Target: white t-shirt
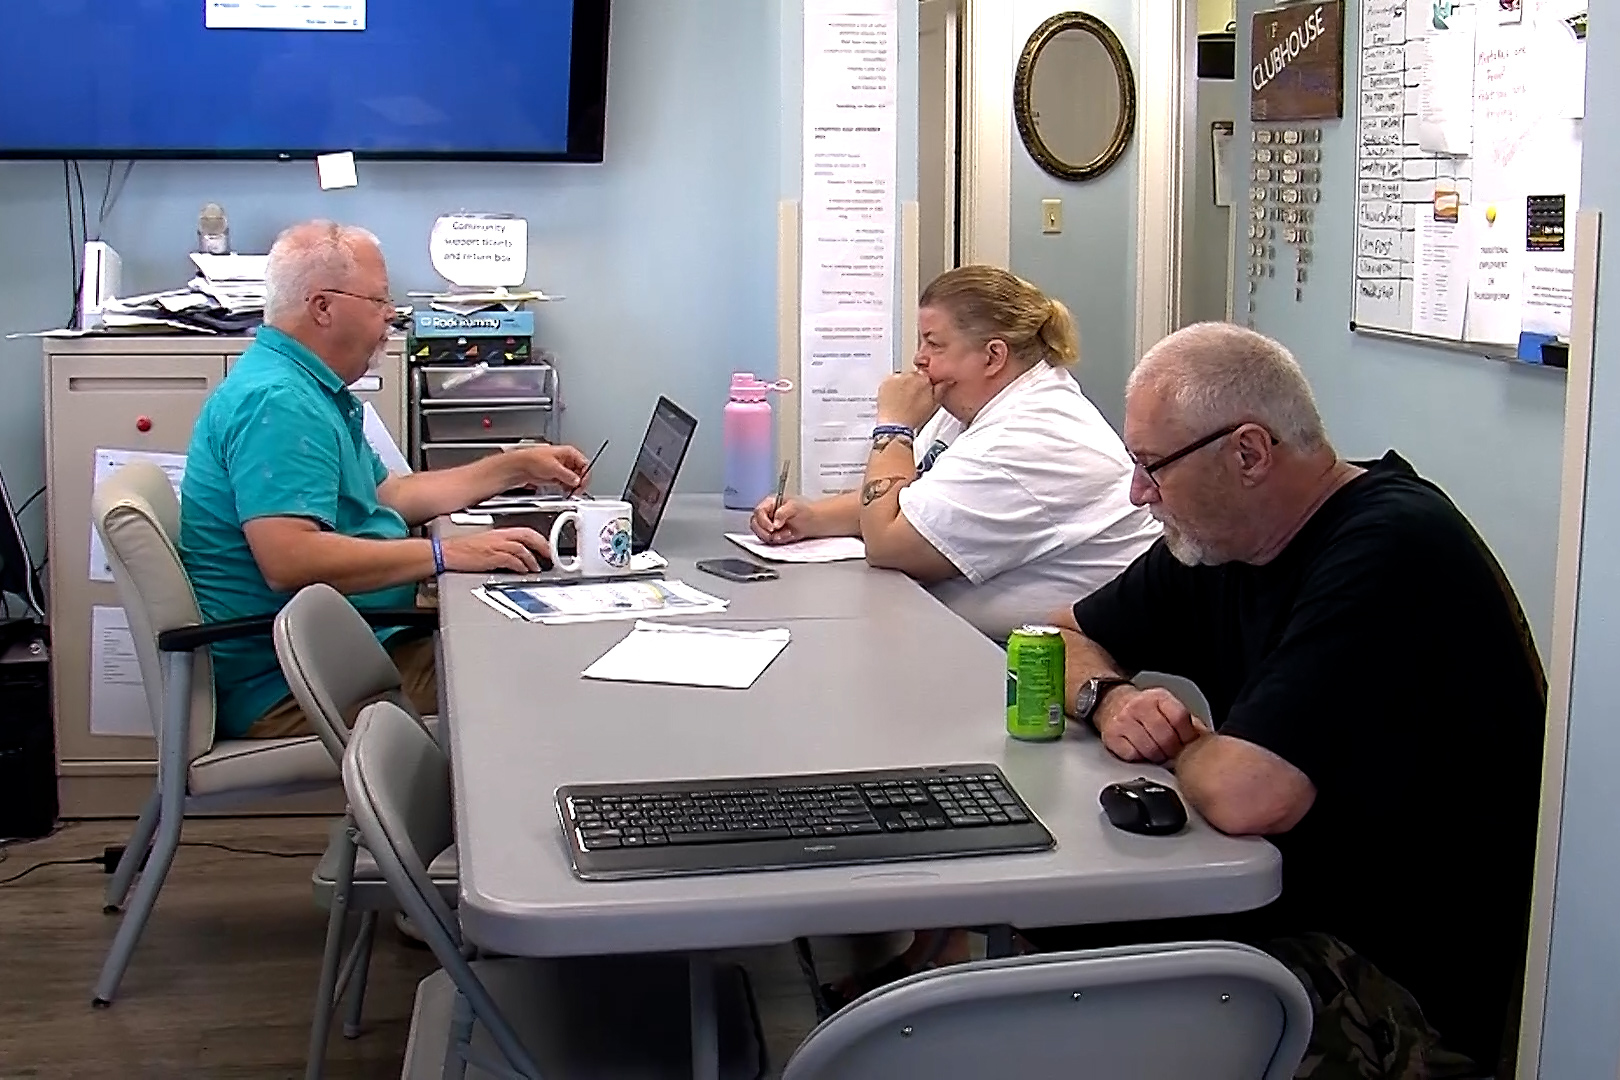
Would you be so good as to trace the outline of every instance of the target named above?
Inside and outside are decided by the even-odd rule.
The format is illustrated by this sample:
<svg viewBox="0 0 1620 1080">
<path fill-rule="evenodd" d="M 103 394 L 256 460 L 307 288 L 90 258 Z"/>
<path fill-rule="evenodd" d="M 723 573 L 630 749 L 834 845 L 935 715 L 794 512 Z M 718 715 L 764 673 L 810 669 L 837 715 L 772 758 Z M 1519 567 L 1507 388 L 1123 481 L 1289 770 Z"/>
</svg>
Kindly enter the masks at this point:
<svg viewBox="0 0 1620 1080">
<path fill-rule="evenodd" d="M 1129 502 L 1132 466 L 1121 440 L 1067 372 L 1040 361 L 993 398 L 967 426 L 941 409 L 919 432 L 914 445 L 921 476 L 900 492 L 900 509 L 912 526 L 958 569 L 962 576 L 929 586 L 935 596 L 991 638 L 1003 640 L 1019 625 L 1044 621 L 1112 579 L 1159 537 L 1160 528 L 1147 511 Z"/>
</svg>

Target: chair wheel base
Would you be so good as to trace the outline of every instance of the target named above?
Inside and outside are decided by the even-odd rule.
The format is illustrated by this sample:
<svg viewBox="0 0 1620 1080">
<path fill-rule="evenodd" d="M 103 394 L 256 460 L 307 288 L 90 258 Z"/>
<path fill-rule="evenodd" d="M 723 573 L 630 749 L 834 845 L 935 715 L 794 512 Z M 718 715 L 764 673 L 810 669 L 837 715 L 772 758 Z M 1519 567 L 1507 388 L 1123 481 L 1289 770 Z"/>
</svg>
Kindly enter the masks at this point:
<svg viewBox="0 0 1620 1080">
<path fill-rule="evenodd" d="M 97 997 L 92 1000 L 92 1007 L 96 1009 L 104 1009 L 109 1008 L 112 1002 L 108 999 Z"/>
<path fill-rule="evenodd" d="M 112 915 L 119 914 L 121 910 L 120 905 L 110 904 L 105 904 L 102 910 L 104 915 Z"/>
</svg>

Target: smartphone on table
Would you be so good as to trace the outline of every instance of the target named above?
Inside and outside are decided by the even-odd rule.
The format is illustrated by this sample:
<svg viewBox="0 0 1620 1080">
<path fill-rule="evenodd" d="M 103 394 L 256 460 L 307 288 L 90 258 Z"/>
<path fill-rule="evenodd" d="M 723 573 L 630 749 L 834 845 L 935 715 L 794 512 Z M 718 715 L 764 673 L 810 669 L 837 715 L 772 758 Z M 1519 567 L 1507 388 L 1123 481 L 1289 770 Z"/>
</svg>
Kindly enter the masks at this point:
<svg viewBox="0 0 1620 1080">
<path fill-rule="evenodd" d="M 731 581 L 748 582 L 774 580 L 780 575 L 774 569 L 739 558 L 719 558 L 713 559 L 698 560 L 696 565 L 699 570 Z"/>
</svg>

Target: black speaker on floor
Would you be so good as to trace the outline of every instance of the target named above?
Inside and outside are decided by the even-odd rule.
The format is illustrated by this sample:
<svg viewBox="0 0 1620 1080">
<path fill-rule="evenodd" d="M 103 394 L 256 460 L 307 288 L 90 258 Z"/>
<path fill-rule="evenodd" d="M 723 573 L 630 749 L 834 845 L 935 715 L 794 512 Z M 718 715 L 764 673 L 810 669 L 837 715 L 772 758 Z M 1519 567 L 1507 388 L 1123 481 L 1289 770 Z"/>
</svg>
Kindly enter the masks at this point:
<svg viewBox="0 0 1620 1080">
<path fill-rule="evenodd" d="M 36 631 L 10 644 L 0 655 L 0 840 L 38 838 L 49 834 L 54 827 L 59 809 L 54 758 L 54 735 L 50 694 L 49 649 L 36 623 Z"/>
</svg>

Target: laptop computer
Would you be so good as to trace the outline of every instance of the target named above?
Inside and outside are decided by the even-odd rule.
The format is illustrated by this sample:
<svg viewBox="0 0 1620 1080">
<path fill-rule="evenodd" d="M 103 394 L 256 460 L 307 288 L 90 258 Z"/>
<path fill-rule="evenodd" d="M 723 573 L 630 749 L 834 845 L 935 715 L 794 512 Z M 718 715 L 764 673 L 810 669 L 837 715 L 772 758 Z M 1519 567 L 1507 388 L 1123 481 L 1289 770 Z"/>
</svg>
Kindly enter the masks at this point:
<svg viewBox="0 0 1620 1080">
<path fill-rule="evenodd" d="M 637 554 L 649 550 L 680 470 L 695 435 L 697 420 L 667 397 L 659 396 L 621 497 L 631 505 L 632 551 Z M 558 514 L 576 505 L 577 499 L 529 499 L 501 497 L 475 508 L 477 512 L 493 514 L 501 525 L 528 526 L 545 535 Z M 558 555 L 574 555 L 571 527 L 560 539 Z"/>
</svg>

